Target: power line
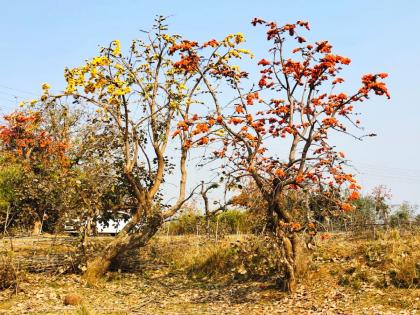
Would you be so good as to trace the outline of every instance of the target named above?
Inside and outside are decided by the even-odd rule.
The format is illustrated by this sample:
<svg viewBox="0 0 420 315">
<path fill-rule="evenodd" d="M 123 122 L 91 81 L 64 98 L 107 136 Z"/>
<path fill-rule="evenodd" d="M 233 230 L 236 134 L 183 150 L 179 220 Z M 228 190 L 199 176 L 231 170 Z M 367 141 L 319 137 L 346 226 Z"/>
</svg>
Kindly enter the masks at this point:
<svg viewBox="0 0 420 315">
<path fill-rule="evenodd" d="M 373 164 L 362 162 L 356 164 L 361 165 L 362 165 L 362 168 L 365 167 L 372 169 L 384 170 L 389 171 L 389 170 L 401 172 L 405 172 L 416 173 L 420 175 L 420 169 L 411 169 L 407 168 L 395 167 L 381 165 Z"/>
<path fill-rule="evenodd" d="M 21 98 L 21 96 L 18 96 L 18 95 L 6 92 L 0 90 L 0 92 L 1 94 L 11 96 L 17 99 L 17 98 Z"/>
<path fill-rule="evenodd" d="M 0 99 L 6 100 L 10 102 L 16 103 L 17 99 L 11 99 L 6 97 L 0 96 Z"/>
<path fill-rule="evenodd" d="M 36 93 L 30 92 L 25 90 L 13 88 L 2 84 L 0 84 L 0 87 L 6 89 L 22 93 L 32 95 L 37 95 Z"/>
</svg>

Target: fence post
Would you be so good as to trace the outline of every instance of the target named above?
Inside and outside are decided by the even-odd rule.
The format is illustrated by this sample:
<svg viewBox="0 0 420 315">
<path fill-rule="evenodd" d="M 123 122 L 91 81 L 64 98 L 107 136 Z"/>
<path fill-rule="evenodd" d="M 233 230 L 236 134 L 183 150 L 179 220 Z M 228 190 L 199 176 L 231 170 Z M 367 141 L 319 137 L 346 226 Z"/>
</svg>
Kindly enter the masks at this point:
<svg viewBox="0 0 420 315">
<path fill-rule="evenodd" d="M 3 235 L 6 235 L 8 223 L 10 209 L 10 205 L 8 205 L 7 208 L 6 213 L 6 217 L 4 225 L 4 228 Z"/>
<path fill-rule="evenodd" d="M 217 216 L 216 221 L 216 236 L 215 234 L 216 238 L 216 243 L 218 240 L 218 235 L 219 221 L 219 216 Z"/>
</svg>

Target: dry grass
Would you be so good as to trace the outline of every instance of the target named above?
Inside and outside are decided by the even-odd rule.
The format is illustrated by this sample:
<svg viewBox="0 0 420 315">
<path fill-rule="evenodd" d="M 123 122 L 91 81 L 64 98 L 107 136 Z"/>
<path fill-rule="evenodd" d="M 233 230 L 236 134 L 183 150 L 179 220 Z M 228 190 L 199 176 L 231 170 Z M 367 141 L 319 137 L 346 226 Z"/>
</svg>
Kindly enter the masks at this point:
<svg viewBox="0 0 420 315">
<path fill-rule="evenodd" d="M 420 289 L 420 234 L 401 236 L 397 230 L 391 230 L 390 231 L 379 233 L 377 239 L 373 240 L 364 239 L 354 240 L 346 238 L 342 236 L 336 236 L 329 240 L 321 242 L 316 251 L 314 262 L 321 265 L 330 267 L 329 273 L 337 278 L 340 285 L 350 287 L 356 290 L 367 288 L 376 288 L 380 289 L 391 288 Z"/>
<path fill-rule="evenodd" d="M 20 293 L 0 302 L 0 312 L 19 314 L 30 307 L 37 314 L 43 313 L 60 314 L 124 314 L 128 313 L 151 314 L 205 314 L 226 313 L 249 314 L 250 309 L 263 313 L 271 314 L 293 312 L 297 313 L 386 314 L 409 313 L 419 309 L 419 289 L 415 286 L 417 274 L 413 268 L 419 260 L 419 236 L 400 235 L 394 231 L 379 235 L 376 240 L 352 239 L 347 235 L 334 235 L 331 239 L 320 241 L 313 255 L 313 261 L 308 275 L 299 286 L 299 293 L 289 296 L 282 294 L 273 288 L 274 281 L 267 278 L 263 281 L 235 281 L 234 275 L 240 275 L 244 266 L 246 272 L 240 280 L 244 280 L 252 271 L 246 261 L 239 259 L 235 250 L 238 239 L 245 250 L 252 252 L 264 249 L 261 239 L 244 236 L 230 236 L 216 242 L 198 236 L 157 237 L 137 253 L 137 261 L 142 273 L 110 273 L 106 280 L 101 283 L 99 288 L 88 287 L 78 275 L 28 274 L 28 283 L 23 285 Z M 79 294 L 84 300 L 82 305 L 68 306 L 63 305 L 63 297 L 70 293 Z M 6 291 L 0 292 L 0 298 L 11 296 Z M 264 265 L 256 260 L 255 266 Z M 24 241 L 23 246 L 28 250 Z"/>
<path fill-rule="evenodd" d="M 18 264 L 17 265 L 13 258 L 13 253 L 9 252 L 0 252 L 0 291 L 3 290 L 9 289 L 17 293 L 19 289 L 19 285 L 25 278 L 24 272 L 20 270 Z"/>
<path fill-rule="evenodd" d="M 241 244 L 250 243 L 243 248 L 252 251 L 262 247 L 257 240 L 244 236 L 230 236 L 216 242 L 198 236 L 157 237 L 137 253 L 141 273 L 111 273 L 99 289 L 87 286 L 76 275 L 29 275 L 29 284 L 24 287 L 25 295 L 15 295 L 11 301 L 0 302 L 0 314 L 2 309 L 14 309 L 16 304 L 30 305 L 37 310 L 53 308 L 59 313 L 100 314 L 112 314 L 121 309 L 131 312 L 187 314 L 210 314 L 228 312 L 248 315 L 250 307 L 257 307 L 259 312 L 273 314 L 281 308 L 298 313 L 340 313 L 344 314 L 377 313 L 384 314 L 409 313 L 420 308 L 420 290 L 418 286 L 418 264 L 420 260 L 420 235 L 402 235 L 392 230 L 386 233 L 377 233 L 377 239 L 351 238 L 347 235 L 334 235 L 329 239 L 318 242 L 308 274 L 299 287 L 300 293 L 287 298 L 272 288 L 273 281 L 268 278 L 258 281 L 244 280 L 252 270 L 243 259 L 239 261 L 235 249 L 238 239 Z M 76 292 L 85 298 L 85 306 L 67 306 L 63 312 L 62 296 Z M 43 298 L 38 297 L 32 292 L 43 292 Z M 246 272 L 241 279 L 236 276 L 243 274 L 242 265 Z M 257 260 L 255 266 L 262 265 Z"/>
<path fill-rule="evenodd" d="M 169 238 L 165 237 L 160 237 L 155 239 L 147 246 L 145 250 L 140 251 L 143 262 L 152 259 L 157 263 L 170 266 L 173 271 L 183 272 L 195 279 L 214 281 L 221 282 L 234 280 L 261 279 L 277 278 L 283 271 L 282 251 L 272 241 L 261 237 L 240 235 L 232 235 L 217 242 L 213 240 L 209 240 L 204 237 L 190 236 L 185 236 L 178 236 Z"/>
<path fill-rule="evenodd" d="M 140 252 L 143 259 L 147 260 L 151 258 L 157 262 L 169 265 L 173 270 L 184 271 L 190 271 L 199 266 L 203 266 L 207 263 L 213 266 L 211 268 L 220 273 L 224 273 L 223 270 L 227 271 L 229 260 L 233 254 L 232 249 L 232 244 L 239 241 L 243 240 L 244 236 L 233 236 L 227 237 L 217 242 L 208 240 L 204 237 L 186 235 L 182 236 L 169 237 L 161 236 L 152 240 L 145 250 Z"/>
</svg>

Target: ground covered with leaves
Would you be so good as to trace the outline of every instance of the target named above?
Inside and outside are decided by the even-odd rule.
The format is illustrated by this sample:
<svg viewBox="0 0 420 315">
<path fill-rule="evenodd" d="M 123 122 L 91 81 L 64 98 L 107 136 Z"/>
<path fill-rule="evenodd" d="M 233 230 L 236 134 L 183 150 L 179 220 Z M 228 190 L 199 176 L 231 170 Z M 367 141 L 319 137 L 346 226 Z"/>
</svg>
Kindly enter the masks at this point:
<svg viewBox="0 0 420 315">
<path fill-rule="evenodd" d="M 199 237 L 183 236 L 172 238 L 159 237 L 139 253 L 140 265 L 133 267 L 133 259 L 125 259 L 96 287 L 87 286 L 79 275 L 56 272 L 40 273 L 24 273 L 19 280 L 19 286 L 0 291 L 0 313 L 9 314 L 416 314 L 420 309 L 420 290 L 418 281 L 420 240 L 418 235 L 404 236 L 390 234 L 374 240 L 359 239 L 338 235 L 320 242 L 313 255 L 313 260 L 306 276 L 295 293 L 291 295 L 278 291 L 269 279 L 246 277 L 248 273 L 254 272 L 247 267 L 228 264 L 224 260 L 235 261 L 235 253 L 232 249 L 232 243 L 237 243 L 236 239 L 228 238 L 220 242 L 206 241 Z M 123 272 L 134 267 L 137 272 Z M 241 237 L 241 241 L 245 242 L 247 238 Z"/>
</svg>

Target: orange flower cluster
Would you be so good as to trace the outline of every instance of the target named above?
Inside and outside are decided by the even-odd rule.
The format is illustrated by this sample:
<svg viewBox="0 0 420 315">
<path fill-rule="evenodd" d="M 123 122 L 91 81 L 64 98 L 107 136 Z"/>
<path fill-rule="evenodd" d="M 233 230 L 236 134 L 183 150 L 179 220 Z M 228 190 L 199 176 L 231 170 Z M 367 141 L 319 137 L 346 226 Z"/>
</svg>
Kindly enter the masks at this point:
<svg viewBox="0 0 420 315">
<path fill-rule="evenodd" d="M 39 112 L 36 112 L 32 114 L 27 114 L 23 112 L 18 112 L 4 117 L 8 125 L 0 126 L 0 141 L 4 144 L 6 149 L 18 156 L 24 156 L 25 158 L 29 158 L 29 152 L 31 155 L 35 155 L 42 160 L 46 160 L 51 156 L 58 157 L 64 167 L 68 162 L 65 154 L 69 147 L 66 142 L 55 140 L 44 131 L 39 131 L 39 126 L 41 122 L 41 116 Z"/>
<path fill-rule="evenodd" d="M 296 34 L 296 30 L 297 26 L 306 28 L 307 30 L 311 29 L 309 27 L 309 23 L 304 21 L 298 21 L 294 24 L 287 24 L 279 28 L 275 22 L 267 22 L 263 20 L 258 18 L 254 18 L 251 22 L 252 25 L 255 26 L 258 24 L 265 24 L 269 29 L 266 34 L 267 34 L 267 40 L 271 40 L 279 35 L 284 33 L 288 33 L 289 36 L 293 36 Z M 306 41 L 303 37 L 299 36 L 294 37 L 297 39 L 299 43 L 302 43 Z"/>
<path fill-rule="evenodd" d="M 325 233 L 320 235 L 321 239 L 322 240 L 326 240 L 332 237 L 330 236 L 332 235 Z"/>
<path fill-rule="evenodd" d="M 204 48 L 209 46 L 215 48 L 213 47 L 217 47 L 219 44 L 219 42 L 217 40 L 213 39 L 212 40 L 205 42 L 202 46 L 203 48 L 204 46 Z"/>
<path fill-rule="evenodd" d="M 377 79 L 379 78 L 383 79 L 387 77 L 389 75 L 385 73 L 380 73 L 375 75 L 369 74 L 367 74 L 362 77 L 362 81 L 363 87 L 358 91 L 361 93 L 366 96 L 367 96 L 370 91 L 372 90 L 377 95 L 386 95 L 388 99 L 390 98 L 390 94 L 385 83 L 383 82 L 378 82 Z"/>
<path fill-rule="evenodd" d="M 354 210 L 353 206 L 348 203 L 342 203 L 341 205 L 341 209 L 345 212 L 349 212 Z"/>
<path fill-rule="evenodd" d="M 199 145 L 203 145 L 208 144 L 209 140 L 209 138 L 207 137 L 203 137 L 199 139 L 197 143 Z"/>
<path fill-rule="evenodd" d="M 209 131 L 209 127 L 208 124 L 204 123 L 201 123 L 197 124 L 192 134 L 194 135 L 202 133 L 205 133 Z"/>
<path fill-rule="evenodd" d="M 270 62 L 265 59 L 261 59 L 258 63 L 258 65 L 266 66 L 270 65 Z"/>
<path fill-rule="evenodd" d="M 322 123 L 326 126 L 335 126 L 337 123 L 338 122 L 336 118 L 332 117 L 327 117 L 322 120 Z"/>
<path fill-rule="evenodd" d="M 356 200 L 360 198 L 360 195 L 358 191 L 352 191 L 350 195 L 348 196 L 348 200 Z"/>
<path fill-rule="evenodd" d="M 325 53 L 330 53 L 332 48 L 332 44 L 331 46 L 328 41 L 324 41 L 320 42 L 316 42 L 316 46 L 317 45 L 315 49 L 316 52 Z"/>
<path fill-rule="evenodd" d="M 259 18 L 254 18 L 251 22 L 252 25 L 255 26 L 258 24 L 262 24 L 266 22 L 265 21 Z"/>
<path fill-rule="evenodd" d="M 335 66 L 338 63 L 346 65 L 348 65 L 351 63 L 351 59 L 342 56 L 330 54 L 327 54 L 320 60 L 322 65 L 327 68 L 331 68 Z"/>
<path fill-rule="evenodd" d="M 188 52 L 192 51 L 193 48 L 198 46 L 198 43 L 194 41 L 184 40 L 179 44 L 175 44 L 171 47 L 169 49 L 169 54 L 173 55 L 176 51 L 185 52 L 189 51 Z"/>
<path fill-rule="evenodd" d="M 281 177 L 285 176 L 285 174 L 284 170 L 280 169 L 276 169 L 274 172 L 275 175 L 279 177 Z"/>
<path fill-rule="evenodd" d="M 197 55 L 193 54 L 194 55 L 182 56 L 181 55 L 181 60 L 174 63 L 174 68 L 179 69 L 185 70 L 186 73 L 191 72 L 195 72 L 197 69 L 200 59 Z"/>
<path fill-rule="evenodd" d="M 259 95 L 258 92 L 254 92 L 256 93 L 251 93 L 247 94 L 246 99 L 247 105 L 253 105 L 255 99 L 259 99 Z"/>
<path fill-rule="evenodd" d="M 283 65 L 283 73 L 287 74 L 291 74 L 293 75 L 295 79 L 299 81 L 302 76 L 307 75 L 307 74 L 305 71 L 304 73 L 305 67 L 302 62 L 294 61 L 290 59 L 287 59 Z"/>
<path fill-rule="evenodd" d="M 299 230 L 301 228 L 301 224 L 296 222 L 294 222 L 290 224 L 291 231 L 292 230 Z"/>
</svg>

